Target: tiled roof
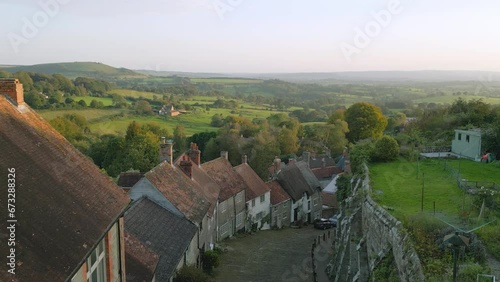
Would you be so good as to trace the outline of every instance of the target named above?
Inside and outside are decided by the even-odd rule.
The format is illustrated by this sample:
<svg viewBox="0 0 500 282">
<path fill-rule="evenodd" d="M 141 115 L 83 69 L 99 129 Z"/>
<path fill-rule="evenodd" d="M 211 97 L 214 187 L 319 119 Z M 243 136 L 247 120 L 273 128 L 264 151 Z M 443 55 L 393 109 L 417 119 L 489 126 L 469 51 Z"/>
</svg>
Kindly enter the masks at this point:
<svg viewBox="0 0 500 282">
<path fill-rule="evenodd" d="M 202 169 L 192 161 L 190 159 L 192 166 L 192 178 L 198 185 L 195 186 L 195 188 L 198 188 L 199 193 L 203 195 L 207 200 L 210 204 L 208 211 L 208 215 L 211 217 L 216 206 L 220 191 L 220 186 L 216 183 L 215 183 L 213 179 L 209 177 L 203 169 Z M 183 154 L 174 162 L 177 168 L 181 169 L 179 165 L 182 159 L 185 154 Z"/>
<path fill-rule="evenodd" d="M 272 205 L 276 205 L 288 200 L 290 200 L 290 197 L 282 187 L 279 183 L 278 181 L 274 180 L 266 183 L 271 190 L 270 195 L 271 193 L 271 203 Z"/>
<path fill-rule="evenodd" d="M 322 205 L 329 206 L 329 207 L 338 208 L 338 203 L 336 197 L 336 193 L 330 193 L 322 192 Z"/>
<path fill-rule="evenodd" d="M 139 172 L 122 172 L 119 176 L 117 182 L 118 186 L 119 186 L 123 188 L 130 188 L 134 186 L 143 176 L 143 174 Z"/>
<path fill-rule="evenodd" d="M 41 117 L 28 107 L 21 114 L 4 96 L 0 95 L 0 166 L 4 171 L 0 175 L 2 183 L 7 183 L 7 168 L 15 168 L 16 198 L 16 207 L 15 216 L 18 222 L 16 230 L 16 248 L 18 267 L 15 278 L 21 281 L 33 281 L 34 277 L 39 281 L 65 281 L 75 271 L 86 256 L 128 205 L 129 197 L 109 178 L 101 173 L 91 160 L 79 152 L 62 136 L 58 133 Z M 0 210 L 7 211 L 7 184 L 1 191 Z M 13 278 L 5 265 L 0 268 L 0 281 L 9 281 Z"/>
<path fill-rule="evenodd" d="M 126 271 L 127 281 L 142 282 L 149 282 L 153 279 L 157 265 L 159 261 L 160 256 L 145 243 L 141 242 L 138 238 L 131 234 L 126 231 L 124 237 L 125 241 L 125 245 L 126 255 L 125 253 L 126 268 L 125 266 Z"/>
<path fill-rule="evenodd" d="M 219 198 L 220 202 L 224 201 L 235 195 L 243 190 L 247 190 L 247 186 L 243 180 L 239 175 L 233 168 L 229 162 L 229 161 L 221 157 L 203 164 L 202 163 L 202 167 L 207 173 L 221 188 Z"/>
<path fill-rule="evenodd" d="M 190 220 L 195 223 L 201 222 L 210 207 L 210 204 L 200 192 L 201 189 L 198 184 L 185 174 L 180 168 L 171 166 L 170 164 L 165 161 L 160 164 L 145 174 L 145 176 L 164 196 L 170 202 L 182 213 Z"/>
<path fill-rule="evenodd" d="M 332 176 L 343 172 L 341 168 L 333 166 L 334 167 L 330 166 L 331 167 L 327 167 L 313 168 L 311 169 L 316 178 L 320 179 L 331 178 Z"/>
<path fill-rule="evenodd" d="M 290 195 L 292 199 L 296 201 L 303 197 L 303 193 L 307 193 L 308 195 L 312 195 L 322 189 L 319 182 L 307 165 L 304 161 L 300 161 L 292 164 L 287 165 L 278 175 L 278 181 L 286 192 Z"/>
<path fill-rule="evenodd" d="M 309 161 L 309 166 L 311 169 L 325 167 L 332 167 L 336 165 L 334 159 L 330 158 L 332 157 L 324 156 L 318 156 L 314 157 L 311 157 Z"/>
<path fill-rule="evenodd" d="M 134 203 L 134 205 L 125 213 L 125 232 L 137 238 L 142 244 L 146 245 L 153 251 L 160 256 L 156 269 L 156 281 L 169 281 L 170 277 L 174 274 L 176 267 L 179 263 L 197 231 L 197 227 L 186 219 L 178 216 L 163 208 L 147 198 L 142 198 Z M 139 261 L 143 264 L 146 264 L 153 259 L 150 255 Z M 129 255 L 134 256 L 131 250 L 126 250 Z"/>
<path fill-rule="evenodd" d="M 251 200 L 264 194 L 269 191 L 269 187 L 266 184 L 255 172 L 248 164 L 245 163 L 234 167 L 234 170 L 240 175 L 247 185 L 248 189 L 245 192 L 246 201 Z"/>
</svg>

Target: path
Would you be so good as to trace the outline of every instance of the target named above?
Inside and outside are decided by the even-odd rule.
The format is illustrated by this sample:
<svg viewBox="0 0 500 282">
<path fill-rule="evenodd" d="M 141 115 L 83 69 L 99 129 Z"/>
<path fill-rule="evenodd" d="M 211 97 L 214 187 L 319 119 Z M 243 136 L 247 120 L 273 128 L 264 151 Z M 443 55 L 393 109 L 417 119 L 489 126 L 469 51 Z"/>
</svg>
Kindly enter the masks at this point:
<svg viewBox="0 0 500 282">
<path fill-rule="evenodd" d="M 285 281 L 304 281 L 313 282 L 313 277 L 311 251 L 312 245 L 315 239 L 323 234 L 328 232 L 328 230 L 317 230 L 310 226 L 299 229 L 295 229 L 289 228 L 281 230 L 275 230 L 261 231 L 253 235 L 242 235 L 235 239 L 224 240 L 221 244 L 222 247 L 227 249 L 228 251 L 222 255 L 220 265 L 216 272 L 216 281 L 226 282 L 239 281 L 255 282 L 266 281 L 274 281 L 278 282 Z M 331 255 L 326 242 L 322 242 L 319 246 L 316 247 L 315 255 L 317 262 L 318 282 L 327 282 L 328 280 L 324 271 Z M 331 236 L 333 239 L 333 229 L 330 229 Z"/>
</svg>

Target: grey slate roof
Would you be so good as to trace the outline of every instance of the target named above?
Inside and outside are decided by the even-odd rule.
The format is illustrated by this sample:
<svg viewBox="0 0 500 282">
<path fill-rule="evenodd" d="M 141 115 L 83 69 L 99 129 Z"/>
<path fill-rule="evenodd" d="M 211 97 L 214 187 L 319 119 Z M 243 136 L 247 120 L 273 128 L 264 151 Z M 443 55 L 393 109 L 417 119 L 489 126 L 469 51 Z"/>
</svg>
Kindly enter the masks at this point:
<svg viewBox="0 0 500 282">
<path fill-rule="evenodd" d="M 125 215 L 125 232 L 135 237 L 143 244 L 147 246 L 159 256 L 159 261 L 156 268 L 156 281 L 169 281 L 170 277 L 175 273 L 175 268 L 183 258 L 184 254 L 197 231 L 197 227 L 189 221 L 174 214 L 153 202 L 147 198 L 142 198 L 134 203 Z M 147 263 L 146 257 L 143 263 Z M 127 253 L 131 251 L 126 248 Z"/>
<path fill-rule="evenodd" d="M 290 195 L 291 198 L 296 201 L 303 197 L 303 193 L 307 193 L 308 195 L 312 195 L 322 190 L 319 182 L 305 161 L 299 161 L 284 167 L 278 175 L 278 181 L 286 192 Z"/>
</svg>

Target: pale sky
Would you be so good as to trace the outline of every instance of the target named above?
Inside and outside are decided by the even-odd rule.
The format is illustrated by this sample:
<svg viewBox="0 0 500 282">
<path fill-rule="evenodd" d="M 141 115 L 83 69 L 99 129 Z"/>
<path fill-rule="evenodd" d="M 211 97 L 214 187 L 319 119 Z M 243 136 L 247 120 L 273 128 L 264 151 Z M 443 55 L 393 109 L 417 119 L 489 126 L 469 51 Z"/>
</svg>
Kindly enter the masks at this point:
<svg viewBox="0 0 500 282">
<path fill-rule="evenodd" d="M 117 67 L 166 71 L 212 72 L 315 72 L 384 70 L 471 70 L 500 71 L 500 1 L 471 0 L 353 0 L 349 1 L 327 0 L 99 0 L 1 0 L 0 5 L 0 64 L 30 64 L 83 61 L 101 62 Z"/>
</svg>

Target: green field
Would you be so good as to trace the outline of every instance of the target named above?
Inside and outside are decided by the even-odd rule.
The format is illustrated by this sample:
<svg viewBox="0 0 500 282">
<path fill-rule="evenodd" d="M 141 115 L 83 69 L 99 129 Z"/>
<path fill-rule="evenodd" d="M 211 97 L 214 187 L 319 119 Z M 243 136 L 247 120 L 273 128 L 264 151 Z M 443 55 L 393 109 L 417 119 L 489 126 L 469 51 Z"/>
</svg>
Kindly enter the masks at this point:
<svg viewBox="0 0 500 282">
<path fill-rule="evenodd" d="M 86 117 L 87 121 L 92 122 L 103 118 L 117 115 L 123 112 L 128 112 L 127 110 L 113 109 L 94 109 L 86 108 L 88 109 L 68 110 L 64 110 L 48 111 L 46 110 L 38 112 L 41 116 L 47 120 L 53 119 L 59 116 L 63 116 L 66 114 L 78 114 Z"/>
<path fill-rule="evenodd" d="M 200 83 L 204 82 L 207 83 L 228 84 L 240 84 L 257 83 L 261 83 L 262 81 L 263 80 L 256 79 L 236 78 L 190 78 L 191 82 L 196 83 Z"/>
<path fill-rule="evenodd" d="M 94 97 L 87 96 L 83 97 L 76 97 L 73 99 L 77 102 L 81 100 L 86 101 L 84 102 L 88 105 L 86 106 L 90 106 L 91 101 L 94 100 L 102 102 L 104 106 L 111 106 L 112 104 L 112 98 Z"/>
<path fill-rule="evenodd" d="M 154 99 L 155 95 L 157 97 L 161 97 L 161 95 L 156 93 L 150 92 L 139 91 L 127 89 L 115 89 L 108 91 L 108 94 L 116 94 L 128 97 L 137 98 L 141 98 Z"/>
<path fill-rule="evenodd" d="M 500 104 L 500 98 L 498 97 L 475 96 L 471 95 L 451 96 L 447 95 L 445 96 L 441 96 L 429 97 L 421 98 L 413 100 L 414 103 L 428 103 L 447 104 L 451 104 L 456 100 L 459 98 L 462 98 L 466 100 L 478 99 L 482 99 L 485 103 L 493 104 L 495 105 Z"/>
<path fill-rule="evenodd" d="M 462 208 L 463 196 L 462 190 L 459 189 L 456 182 L 445 168 L 447 166 L 458 168 L 460 165 L 460 171 L 462 178 L 474 181 L 488 181 L 500 183 L 500 168 L 493 164 L 478 163 L 468 160 L 453 160 L 427 159 L 419 162 L 417 167 L 417 162 L 410 162 L 402 159 L 396 162 L 386 163 L 378 163 L 370 165 L 370 174 L 373 186 L 374 197 L 380 204 L 394 208 L 393 214 L 397 217 L 403 219 L 407 216 L 417 213 L 421 211 L 421 204 L 422 186 L 424 186 L 424 212 L 433 212 L 433 202 L 436 202 L 436 212 L 443 213 L 452 217 L 458 214 Z"/>
</svg>

